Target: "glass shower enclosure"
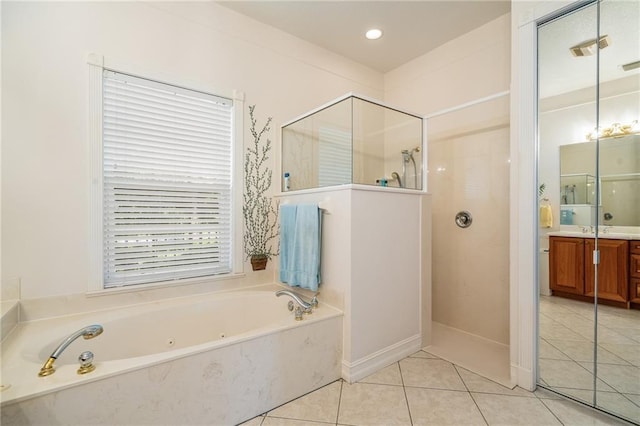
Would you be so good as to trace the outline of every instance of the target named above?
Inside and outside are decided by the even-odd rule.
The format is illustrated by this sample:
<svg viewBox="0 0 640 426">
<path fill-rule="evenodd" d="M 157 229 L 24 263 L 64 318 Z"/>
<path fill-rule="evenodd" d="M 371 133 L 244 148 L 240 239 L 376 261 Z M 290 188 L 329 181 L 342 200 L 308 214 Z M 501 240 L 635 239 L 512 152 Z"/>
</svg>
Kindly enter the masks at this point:
<svg viewBox="0 0 640 426">
<path fill-rule="evenodd" d="M 291 191 L 347 184 L 358 184 L 423 190 L 423 120 L 420 116 L 392 108 L 372 99 L 360 95 L 348 94 L 328 104 L 282 125 L 282 191 Z"/>
</svg>

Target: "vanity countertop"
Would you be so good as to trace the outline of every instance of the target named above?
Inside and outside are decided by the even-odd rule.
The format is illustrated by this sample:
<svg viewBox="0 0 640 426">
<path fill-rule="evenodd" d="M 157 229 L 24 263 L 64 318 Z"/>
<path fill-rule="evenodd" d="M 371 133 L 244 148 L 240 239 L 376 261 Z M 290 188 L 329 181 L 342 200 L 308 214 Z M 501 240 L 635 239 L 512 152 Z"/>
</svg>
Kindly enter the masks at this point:
<svg viewBox="0 0 640 426">
<path fill-rule="evenodd" d="M 600 231 L 598 234 L 598 238 L 605 239 L 611 239 L 634 240 L 640 240 L 640 234 L 632 233 L 610 232 L 606 232 Z M 591 232 L 584 232 L 575 230 L 577 231 L 554 231 L 547 233 L 548 236 L 570 237 L 585 238 L 594 238 L 595 234 Z"/>
</svg>

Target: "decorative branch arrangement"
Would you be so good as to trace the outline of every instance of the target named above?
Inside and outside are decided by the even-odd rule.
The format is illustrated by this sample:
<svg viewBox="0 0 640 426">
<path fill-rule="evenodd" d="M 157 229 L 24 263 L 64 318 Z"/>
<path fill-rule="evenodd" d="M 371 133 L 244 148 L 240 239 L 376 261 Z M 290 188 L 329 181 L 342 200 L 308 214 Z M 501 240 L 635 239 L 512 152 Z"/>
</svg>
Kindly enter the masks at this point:
<svg viewBox="0 0 640 426">
<path fill-rule="evenodd" d="M 269 159 L 269 153 L 271 149 L 271 141 L 267 136 L 266 143 L 261 144 L 261 138 L 269 131 L 272 117 L 268 118 L 262 129 L 256 131 L 256 120 L 254 116 L 255 105 L 249 107 L 249 112 L 251 124 L 250 130 L 253 137 L 253 145 L 247 148 L 244 164 L 244 179 L 243 212 L 245 225 L 244 242 L 245 254 L 250 258 L 254 270 L 265 269 L 268 259 L 279 254 L 279 245 L 274 252 L 271 241 L 279 236 L 278 210 L 271 198 L 265 195 L 272 185 L 272 171 L 266 163 Z"/>
</svg>

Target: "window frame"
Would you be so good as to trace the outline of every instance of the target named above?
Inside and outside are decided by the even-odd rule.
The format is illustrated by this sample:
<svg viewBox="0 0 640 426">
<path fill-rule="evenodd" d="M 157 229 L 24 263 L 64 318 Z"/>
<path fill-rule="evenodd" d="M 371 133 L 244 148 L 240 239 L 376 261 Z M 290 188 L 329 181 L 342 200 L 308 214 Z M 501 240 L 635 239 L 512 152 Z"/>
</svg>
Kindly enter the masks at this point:
<svg viewBox="0 0 640 426">
<path fill-rule="evenodd" d="M 87 120 L 89 165 L 89 226 L 88 243 L 89 263 L 88 294 L 98 294 L 107 292 L 130 291 L 138 291 L 144 289 L 216 281 L 244 276 L 244 262 L 242 242 L 242 191 L 243 173 L 242 169 L 244 93 L 234 90 L 225 92 L 190 82 L 186 82 L 174 76 L 158 75 L 144 69 L 134 69 L 130 66 L 113 63 L 105 64 L 105 58 L 97 54 L 89 54 L 87 58 L 88 72 Z M 231 219 L 231 272 L 213 275 L 110 287 L 105 289 L 103 265 L 103 220 L 103 91 L 103 70 L 109 70 L 138 77 L 147 80 L 227 98 L 233 100 L 232 119 Z"/>
</svg>

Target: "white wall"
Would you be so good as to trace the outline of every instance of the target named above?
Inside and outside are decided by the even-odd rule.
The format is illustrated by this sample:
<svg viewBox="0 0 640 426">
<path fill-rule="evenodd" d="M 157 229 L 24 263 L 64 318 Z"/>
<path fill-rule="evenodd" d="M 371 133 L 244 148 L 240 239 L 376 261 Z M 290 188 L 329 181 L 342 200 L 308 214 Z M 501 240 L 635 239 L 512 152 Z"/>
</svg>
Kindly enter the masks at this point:
<svg viewBox="0 0 640 426">
<path fill-rule="evenodd" d="M 343 309 L 343 362 L 342 375 L 345 380 L 356 381 L 419 350 L 423 339 L 428 339 L 429 324 L 421 323 L 421 314 L 430 317 L 429 309 L 421 311 L 421 288 L 428 290 L 430 282 L 429 272 L 430 262 L 430 223 L 422 217 L 429 217 L 430 197 L 421 193 L 356 185 L 346 185 L 341 187 L 284 193 L 279 196 L 280 202 L 293 204 L 318 203 L 327 211 L 323 214 L 322 271 L 322 283 L 319 289 L 319 300 Z M 295 289 L 301 293 L 309 295 L 307 290 Z"/>
<path fill-rule="evenodd" d="M 421 215 L 431 213 L 422 211 L 422 196 L 414 193 L 367 191 L 354 191 L 352 192 L 351 237 L 351 286 L 348 301 L 352 318 L 350 363 L 357 363 L 377 352 L 420 335 L 421 244 L 422 240 Z"/>
<path fill-rule="evenodd" d="M 256 104 L 256 118 L 262 123 L 269 115 L 274 118 L 270 136 L 276 147 L 280 123 L 352 90 L 377 98 L 382 98 L 383 78 L 381 74 L 212 3 L 198 2 L 153 3 L 141 2 L 101 2 L 47 3 L 3 2 L 2 7 L 2 249 L 2 282 L 21 280 L 23 299 L 82 294 L 87 289 L 88 239 L 88 195 L 87 96 L 88 76 L 87 53 L 104 54 L 105 65 L 153 78 L 222 94 L 230 94 L 233 89 L 246 93 L 246 105 Z M 273 281 L 270 261 L 269 271 L 262 273 L 247 272 L 248 278 L 223 283 L 230 286 Z M 132 299 L 122 297 L 122 304 Z"/>
<path fill-rule="evenodd" d="M 427 191 L 433 194 L 433 320 L 502 343 L 509 343 L 509 271 L 508 266 L 509 244 L 508 188 L 509 176 L 509 101 L 506 97 L 458 112 L 427 120 L 428 137 L 427 154 L 429 169 L 427 176 Z M 510 78 L 510 15 L 506 14 L 392 71 L 385 75 L 385 101 L 427 115 L 508 90 Z M 470 228 L 462 230 L 453 225 L 454 216 L 458 210 L 470 210 L 475 220 Z M 437 165 L 442 165 L 445 169 L 436 177 Z"/>
</svg>

